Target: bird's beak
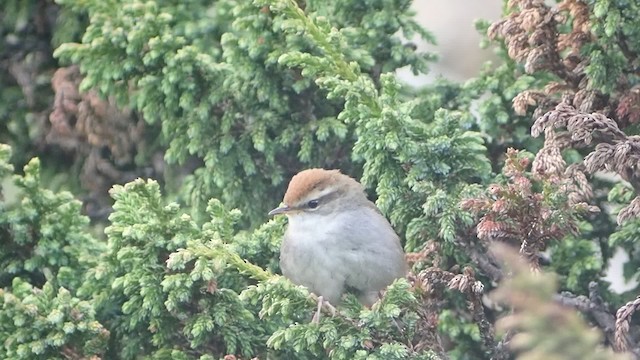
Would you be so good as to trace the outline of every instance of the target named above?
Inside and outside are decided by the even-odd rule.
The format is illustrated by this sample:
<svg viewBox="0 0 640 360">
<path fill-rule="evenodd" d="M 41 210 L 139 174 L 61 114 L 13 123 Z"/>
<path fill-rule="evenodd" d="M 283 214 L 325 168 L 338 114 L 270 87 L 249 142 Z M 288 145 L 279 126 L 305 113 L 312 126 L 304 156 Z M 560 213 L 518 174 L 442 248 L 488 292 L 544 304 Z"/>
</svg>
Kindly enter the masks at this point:
<svg viewBox="0 0 640 360">
<path fill-rule="evenodd" d="M 270 211 L 268 214 L 270 216 L 281 214 L 285 214 L 290 211 L 292 210 L 289 206 L 285 205 L 282 206 L 277 208 Z"/>
</svg>

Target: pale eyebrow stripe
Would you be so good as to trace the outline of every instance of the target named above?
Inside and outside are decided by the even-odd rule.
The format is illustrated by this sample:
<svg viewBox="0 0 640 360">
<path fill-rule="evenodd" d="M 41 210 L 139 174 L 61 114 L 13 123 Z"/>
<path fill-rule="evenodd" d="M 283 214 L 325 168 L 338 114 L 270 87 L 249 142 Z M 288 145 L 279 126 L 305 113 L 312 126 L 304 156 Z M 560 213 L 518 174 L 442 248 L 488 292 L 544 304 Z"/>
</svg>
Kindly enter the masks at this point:
<svg viewBox="0 0 640 360">
<path fill-rule="evenodd" d="M 314 196 L 305 200 L 302 204 L 297 207 L 300 208 L 305 208 L 308 202 L 309 201 L 314 200 L 318 200 L 321 204 L 328 200 L 337 196 L 338 192 L 335 188 L 331 187 L 319 192 Z"/>
<path fill-rule="evenodd" d="M 335 188 L 331 187 L 329 187 L 325 189 L 319 192 L 318 192 L 316 196 L 314 196 L 314 199 L 319 199 L 324 197 L 336 191 Z"/>
</svg>

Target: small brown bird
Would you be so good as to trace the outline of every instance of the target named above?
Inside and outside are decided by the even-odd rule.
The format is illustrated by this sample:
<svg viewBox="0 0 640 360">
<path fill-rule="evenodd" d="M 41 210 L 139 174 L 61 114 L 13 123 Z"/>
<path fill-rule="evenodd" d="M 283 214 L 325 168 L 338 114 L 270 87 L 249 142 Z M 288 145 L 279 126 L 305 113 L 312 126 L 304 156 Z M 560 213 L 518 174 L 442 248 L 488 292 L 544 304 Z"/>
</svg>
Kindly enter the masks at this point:
<svg viewBox="0 0 640 360">
<path fill-rule="evenodd" d="M 361 183 L 337 170 L 309 169 L 296 174 L 291 180 L 284 198 L 284 206 L 272 210 L 268 215 L 285 214 L 289 219 L 280 252 L 280 263 L 283 274 L 294 283 L 305 286 L 319 297 L 319 309 L 324 299 L 337 306 L 345 290 L 354 292 L 362 304 L 369 306 L 379 299 L 379 292 L 396 279 L 405 276 L 408 270 L 403 250 L 398 237 L 387 220 L 373 203 L 367 199 Z"/>
</svg>

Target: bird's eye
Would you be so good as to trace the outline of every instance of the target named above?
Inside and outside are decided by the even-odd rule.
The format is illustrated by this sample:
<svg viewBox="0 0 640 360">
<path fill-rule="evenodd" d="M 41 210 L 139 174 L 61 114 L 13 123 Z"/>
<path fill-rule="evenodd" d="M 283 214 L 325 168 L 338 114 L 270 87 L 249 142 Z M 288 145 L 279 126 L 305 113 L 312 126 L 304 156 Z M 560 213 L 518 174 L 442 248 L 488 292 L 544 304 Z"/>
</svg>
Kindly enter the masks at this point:
<svg viewBox="0 0 640 360">
<path fill-rule="evenodd" d="M 310 200 L 307 204 L 310 209 L 314 209 L 318 207 L 319 203 L 319 201 L 317 200 Z"/>
</svg>

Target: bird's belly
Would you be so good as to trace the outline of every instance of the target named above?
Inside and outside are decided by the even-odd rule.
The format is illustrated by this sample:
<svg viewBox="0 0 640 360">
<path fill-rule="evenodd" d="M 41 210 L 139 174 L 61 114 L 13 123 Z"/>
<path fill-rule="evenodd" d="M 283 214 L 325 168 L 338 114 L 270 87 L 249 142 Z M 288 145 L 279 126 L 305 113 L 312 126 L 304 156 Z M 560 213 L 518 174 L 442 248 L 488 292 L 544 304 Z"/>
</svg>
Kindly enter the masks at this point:
<svg viewBox="0 0 640 360">
<path fill-rule="evenodd" d="M 338 302 L 343 291 L 346 274 L 336 271 L 337 267 L 335 263 L 340 260 L 333 256 L 322 244 L 309 241 L 289 241 L 286 237 L 281 248 L 280 265 L 284 276 L 290 279 L 293 283 L 307 287 L 311 292 L 322 296 L 330 302 L 334 303 Z"/>
<path fill-rule="evenodd" d="M 339 300 L 346 287 L 356 290 L 361 293 L 376 293 L 388 285 L 395 279 L 403 276 L 406 272 L 406 265 L 403 252 L 396 234 L 384 218 L 372 209 L 363 216 L 359 215 L 324 218 L 301 216 L 290 220 L 281 248 L 280 261 L 283 274 L 293 282 L 307 287 L 311 291 L 326 298 L 335 303 Z"/>
</svg>

